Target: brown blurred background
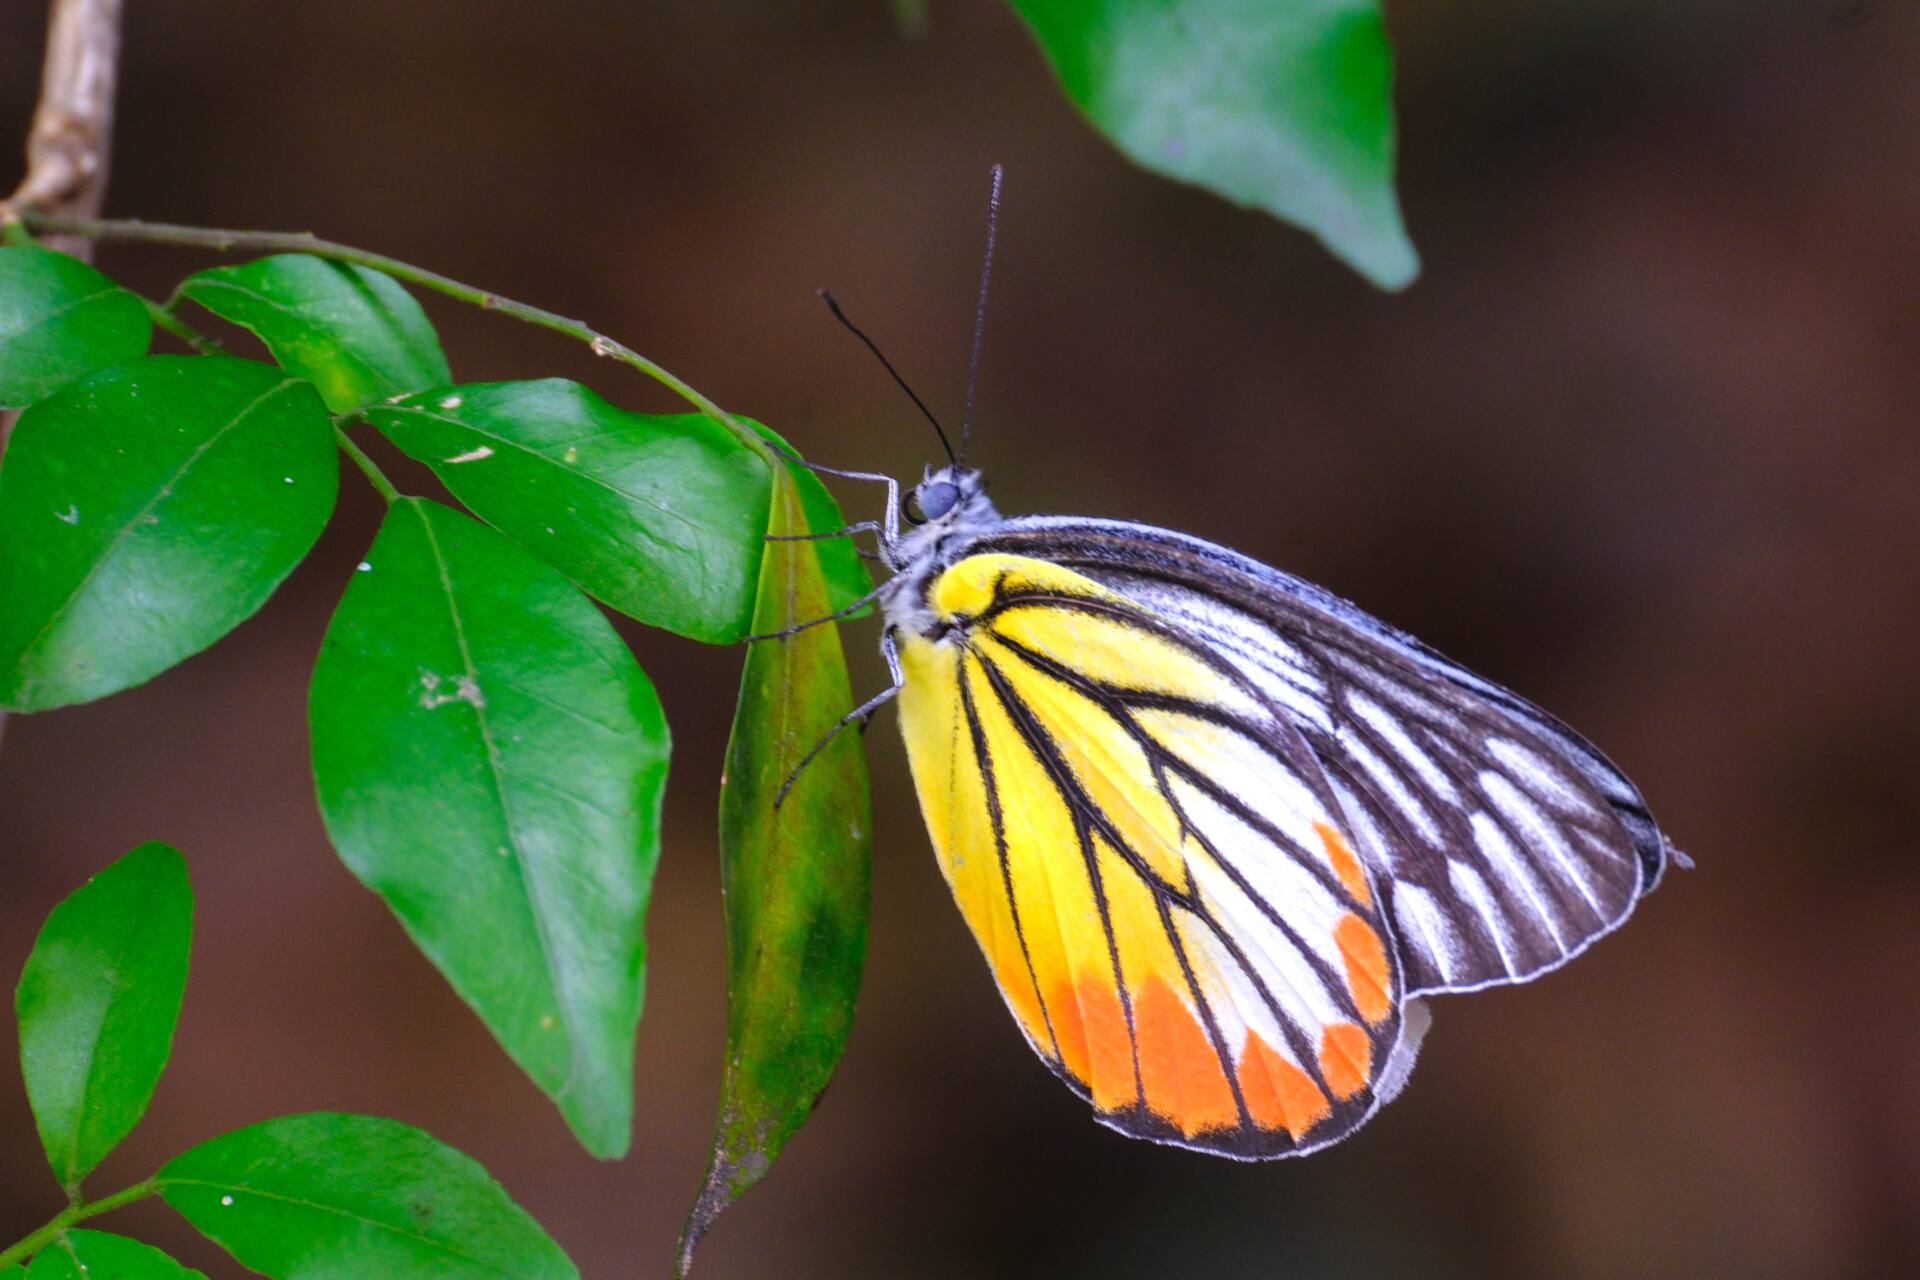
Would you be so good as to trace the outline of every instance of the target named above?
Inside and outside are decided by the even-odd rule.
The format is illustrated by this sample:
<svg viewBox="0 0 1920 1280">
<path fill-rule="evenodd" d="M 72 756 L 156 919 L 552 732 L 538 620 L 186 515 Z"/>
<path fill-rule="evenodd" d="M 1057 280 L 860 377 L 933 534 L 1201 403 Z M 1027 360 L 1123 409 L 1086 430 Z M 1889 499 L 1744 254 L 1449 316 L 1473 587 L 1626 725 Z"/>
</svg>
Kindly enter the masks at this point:
<svg viewBox="0 0 1920 1280">
<path fill-rule="evenodd" d="M 592 321 L 829 462 L 915 474 L 936 448 L 905 402 L 811 295 L 828 283 L 939 409 L 958 411 L 989 162 L 1010 170 L 976 439 L 1003 510 L 1117 514 L 1199 532 L 1326 584 L 1561 713 L 1625 765 L 1699 870 L 1673 876 L 1623 934 L 1539 985 L 1445 1001 L 1408 1094 L 1350 1142 L 1310 1160 L 1246 1167 L 1127 1141 L 1094 1125 L 1021 1044 L 937 876 L 888 716 L 871 732 L 878 828 L 871 966 L 840 1078 L 767 1182 L 720 1222 L 701 1260 L 709 1277 L 1881 1276 L 1920 1272 L 1920 686 L 1920 5 L 1908 0 L 1647 4 L 1594 0 L 1387 5 L 1398 56 L 1404 204 L 1426 273 L 1404 296 L 1378 295 L 1298 232 L 1133 170 L 1076 118 L 1002 5 L 935 3 L 926 40 L 900 39 L 886 3 L 151 0 L 130 5 L 110 212 L 213 225 L 318 229 Z M 633 1156 L 596 1165 L 325 843 L 308 777 L 303 688 L 328 612 L 374 526 L 378 501 L 349 473 L 338 518 L 311 561 L 236 635 L 135 692 L 10 724 L 0 754 L 0 971 L 9 985 L 46 910 L 88 874 L 143 838 L 178 842 L 200 892 L 195 966 L 174 1058 L 146 1122 L 94 1182 L 104 1192 L 208 1134 L 268 1115 L 323 1107 L 386 1113 L 424 1126 L 485 1162 L 594 1277 L 661 1274 L 704 1164 L 723 1039 L 724 960 L 712 815 L 740 654 L 626 628 L 667 704 L 678 747 L 656 898 Z M 635 407 L 674 408 L 656 389 L 531 328 L 436 304 L 456 374 L 471 380 L 570 374 Z M 0 1064 L 0 1239 L 13 1240 L 58 1208 L 9 1051 Z M 37 80 L 43 5 L 0 3 L 0 147 L 23 135 Z M 152 1203 L 113 1218 L 220 1277 L 236 1268 Z M 204 258 L 112 245 L 101 265 L 158 293 Z M 881 680 L 871 623 L 846 632 L 863 687 Z"/>
</svg>

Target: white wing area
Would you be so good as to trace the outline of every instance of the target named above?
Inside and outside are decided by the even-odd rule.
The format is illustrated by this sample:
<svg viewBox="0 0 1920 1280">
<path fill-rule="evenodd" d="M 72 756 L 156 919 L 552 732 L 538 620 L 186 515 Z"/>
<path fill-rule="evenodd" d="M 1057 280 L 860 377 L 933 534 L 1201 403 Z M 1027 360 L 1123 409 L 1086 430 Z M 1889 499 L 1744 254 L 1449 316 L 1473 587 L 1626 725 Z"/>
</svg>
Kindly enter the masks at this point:
<svg viewBox="0 0 1920 1280">
<path fill-rule="evenodd" d="M 1231 663 L 1303 736 L 1331 782 L 1355 844 L 1374 870 L 1404 969 L 1407 994 L 1460 991 L 1528 979 L 1558 966 L 1622 922 L 1664 869 L 1665 843 L 1634 786 L 1585 740 L 1542 711 L 1317 587 L 1197 538 L 1126 522 L 1037 517 L 1002 522 L 968 544 L 967 553 L 1002 552 L 1060 563 L 1134 600 Z M 1231 786 L 1258 795 L 1262 779 L 1240 779 Z"/>
</svg>

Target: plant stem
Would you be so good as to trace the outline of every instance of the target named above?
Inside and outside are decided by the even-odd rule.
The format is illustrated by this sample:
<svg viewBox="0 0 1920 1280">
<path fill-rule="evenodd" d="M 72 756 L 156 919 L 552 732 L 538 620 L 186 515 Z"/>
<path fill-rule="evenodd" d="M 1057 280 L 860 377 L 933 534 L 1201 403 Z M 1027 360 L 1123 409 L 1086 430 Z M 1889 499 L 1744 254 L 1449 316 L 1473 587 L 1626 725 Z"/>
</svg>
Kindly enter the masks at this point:
<svg viewBox="0 0 1920 1280">
<path fill-rule="evenodd" d="M 334 429 L 338 446 L 360 469 L 389 507 L 403 496 L 381 469 L 347 434 L 340 422 L 336 420 Z"/>
<path fill-rule="evenodd" d="M 18 187 L 0 205 L 0 221 L 38 207 L 60 215 L 96 216 L 102 205 L 110 162 L 123 0 L 51 0 L 40 92 L 27 140 L 27 170 Z M 86 260 L 91 248 L 83 242 L 48 245 Z"/>
<path fill-rule="evenodd" d="M 157 327 L 184 341 L 200 354 L 209 354 L 222 350 L 220 342 L 199 332 L 182 320 L 169 309 L 143 296 L 140 300 L 145 305 L 151 322 Z"/>
<path fill-rule="evenodd" d="M 155 1194 L 158 1189 L 157 1180 L 150 1179 L 95 1201 L 71 1205 L 37 1230 L 0 1253 L 0 1269 L 19 1262 L 39 1252 L 68 1228 L 78 1223 Z"/>
<path fill-rule="evenodd" d="M 659 382 L 734 435 L 773 467 L 779 459 L 765 441 L 675 374 L 580 321 L 499 295 L 387 256 L 329 241 L 304 232 L 274 232 L 212 229 L 142 221 L 57 217 L 23 208 L 21 218 L 34 230 L 101 239 L 140 241 L 229 252 L 233 250 L 304 253 L 374 269 L 428 290 L 583 341 L 595 354 L 622 362 Z"/>
</svg>

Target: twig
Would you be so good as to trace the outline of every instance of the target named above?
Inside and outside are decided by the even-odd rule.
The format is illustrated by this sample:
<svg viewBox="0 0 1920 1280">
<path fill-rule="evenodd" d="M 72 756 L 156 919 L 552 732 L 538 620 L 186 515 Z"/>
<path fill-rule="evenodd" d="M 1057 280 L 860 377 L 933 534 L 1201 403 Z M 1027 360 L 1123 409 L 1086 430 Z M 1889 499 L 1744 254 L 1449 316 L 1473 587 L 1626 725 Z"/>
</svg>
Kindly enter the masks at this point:
<svg viewBox="0 0 1920 1280">
<path fill-rule="evenodd" d="M 55 1241 L 72 1225 L 154 1195 L 159 1189 L 157 1179 L 150 1179 L 93 1202 L 73 1204 L 31 1234 L 0 1252 L 0 1267 L 9 1267 L 35 1254 Z"/>
<path fill-rule="evenodd" d="M 192 227 L 130 219 L 119 220 L 54 216 L 28 209 L 20 214 L 31 230 L 101 239 L 145 242 L 232 252 L 302 253 L 370 268 L 445 296 L 586 342 L 594 354 L 620 361 L 661 383 L 755 451 L 772 468 L 779 463 L 773 451 L 757 434 L 676 375 L 583 322 L 493 293 L 389 256 L 322 239 L 310 233 L 232 230 Z"/>
<path fill-rule="evenodd" d="M 141 295 L 140 300 L 144 305 L 153 324 L 191 346 L 198 354 L 210 354 L 218 352 L 222 349 L 219 342 L 193 329 L 178 317 L 170 307 L 165 307 Z"/>
<path fill-rule="evenodd" d="M 358 468 L 379 493 L 385 503 L 390 506 L 400 500 L 403 496 L 380 468 L 347 434 L 341 419 L 336 419 L 334 430 L 338 447 Z"/>
<path fill-rule="evenodd" d="M 108 176 L 121 22 L 121 0 L 52 0 L 40 97 L 26 143 L 27 169 L 20 185 L 0 207 L 0 222 L 30 211 L 85 217 L 96 216 L 102 204 Z M 88 245 L 54 245 L 83 258 L 89 256 Z"/>
</svg>

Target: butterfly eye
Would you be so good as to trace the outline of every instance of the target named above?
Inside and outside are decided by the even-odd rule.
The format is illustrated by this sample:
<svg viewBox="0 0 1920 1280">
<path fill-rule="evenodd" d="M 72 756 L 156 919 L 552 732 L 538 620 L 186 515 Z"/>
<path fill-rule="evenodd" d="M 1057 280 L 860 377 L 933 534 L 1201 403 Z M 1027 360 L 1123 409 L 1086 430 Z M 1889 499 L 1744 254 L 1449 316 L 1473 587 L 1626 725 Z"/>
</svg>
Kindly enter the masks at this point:
<svg viewBox="0 0 1920 1280">
<path fill-rule="evenodd" d="M 934 481 L 919 486 L 911 496 L 911 504 L 919 509 L 921 521 L 938 519 L 951 511 L 958 501 L 959 493 L 957 486 L 947 481 Z"/>
</svg>

